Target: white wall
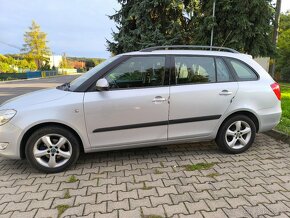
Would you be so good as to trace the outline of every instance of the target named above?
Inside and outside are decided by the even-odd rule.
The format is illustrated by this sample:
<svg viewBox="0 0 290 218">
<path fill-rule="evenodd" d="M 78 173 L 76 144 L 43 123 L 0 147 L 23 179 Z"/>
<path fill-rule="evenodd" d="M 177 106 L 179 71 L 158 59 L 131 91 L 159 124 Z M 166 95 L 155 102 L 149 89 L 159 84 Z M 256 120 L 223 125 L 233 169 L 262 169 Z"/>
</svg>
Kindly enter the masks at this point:
<svg viewBox="0 0 290 218">
<path fill-rule="evenodd" d="M 254 58 L 254 60 L 258 63 L 268 72 L 269 72 L 269 69 L 270 57 L 257 57 L 259 58 Z"/>
<path fill-rule="evenodd" d="M 49 58 L 49 64 L 51 68 L 54 66 L 57 68 L 58 68 L 62 60 L 62 56 L 60 55 L 51 55 Z"/>
</svg>

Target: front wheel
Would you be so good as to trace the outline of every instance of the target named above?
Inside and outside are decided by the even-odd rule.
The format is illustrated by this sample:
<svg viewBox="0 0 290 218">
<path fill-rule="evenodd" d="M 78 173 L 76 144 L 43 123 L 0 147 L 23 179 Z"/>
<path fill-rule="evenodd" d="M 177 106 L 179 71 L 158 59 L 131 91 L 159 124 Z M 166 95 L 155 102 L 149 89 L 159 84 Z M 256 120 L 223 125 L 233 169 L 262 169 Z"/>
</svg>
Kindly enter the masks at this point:
<svg viewBox="0 0 290 218">
<path fill-rule="evenodd" d="M 256 128 L 254 122 L 248 117 L 244 115 L 238 115 L 230 118 L 223 123 L 220 128 L 218 134 L 216 138 L 216 142 L 220 149 L 228 153 L 237 154 L 237 153 L 241 153 L 247 150 L 252 144 L 255 138 L 256 132 Z"/>
<path fill-rule="evenodd" d="M 60 172 L 66 169 L 76 162 L 78 158 L 80 150 L 79 142 L 75 135 L 66 129 L 61 127 L 55 126 L 42 127 L 44 128 L 39 129 L 32 134 L 28 140 L 25 148 L 25 152 L 28 162 L 35 168 L 43 172 L 48 173 L 55 173 Z"/>
</svg>

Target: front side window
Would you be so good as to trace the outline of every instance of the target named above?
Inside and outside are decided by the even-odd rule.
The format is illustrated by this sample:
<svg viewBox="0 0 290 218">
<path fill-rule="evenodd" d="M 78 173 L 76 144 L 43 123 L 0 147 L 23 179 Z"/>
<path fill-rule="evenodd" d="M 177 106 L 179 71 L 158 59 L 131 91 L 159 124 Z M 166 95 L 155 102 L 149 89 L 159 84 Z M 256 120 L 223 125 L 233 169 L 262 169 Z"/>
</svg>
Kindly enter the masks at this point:
<svg viewBox="0 0 290 218">
<path fill-rule="evenodd" d="M 161 86 L 164 84 L 165 76 L 165 57 L 161 56 L 151 56 L 149 57 L 132 57 L 118 66 L 107 74 L 105 77 L 108 81 L 111 89 L 133 88 L 144 87 L 157 86 Z"/>
<path fill-rule="evenodd" d="M 257 80 L 258 78 L 255 72 L 249 67 L 245 64 L 240 61 L 234 59 L 230 59 L 229 61 L 232 66 L 233 67 L 238 78 L 238 80 L 243 81 L 253 80 Z"/>
<path fill-rule="evenodd" d="M 215 58 L 209 57 L 182 56 L 179 56 L 175 57 L 175 70 L 176 84 L 182 84 L 203 83 L 216 82 L 215 66 L 214 59 Z"/>
</svg>

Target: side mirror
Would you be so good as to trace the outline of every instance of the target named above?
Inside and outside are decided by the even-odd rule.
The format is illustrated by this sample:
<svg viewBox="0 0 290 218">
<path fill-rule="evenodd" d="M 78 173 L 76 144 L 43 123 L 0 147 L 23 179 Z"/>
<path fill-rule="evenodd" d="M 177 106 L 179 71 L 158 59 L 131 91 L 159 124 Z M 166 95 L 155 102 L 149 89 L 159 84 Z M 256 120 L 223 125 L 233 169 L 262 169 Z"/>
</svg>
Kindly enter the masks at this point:
<svg viewBox="0 0 290 218">
<path fill-rule="evenodd" d="M 109 89 L 109 85 L 108 81 L 104 78 L 100 79 L 96 82 L 96 89 L 99 91 L 105 91 Z"/>
</svg>

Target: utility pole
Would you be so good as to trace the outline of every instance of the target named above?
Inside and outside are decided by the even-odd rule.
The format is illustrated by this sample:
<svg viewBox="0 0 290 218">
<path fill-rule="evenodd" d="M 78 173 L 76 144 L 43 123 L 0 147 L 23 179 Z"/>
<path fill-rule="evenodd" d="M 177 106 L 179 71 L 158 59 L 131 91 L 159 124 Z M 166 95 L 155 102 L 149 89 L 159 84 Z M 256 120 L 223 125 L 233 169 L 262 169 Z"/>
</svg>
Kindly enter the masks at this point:
<svg viewBox="0 0 290 218">
<path fill-rule="evenodd" d="M 278 33 L 279 23 L 281 7 L 281 0 L 277 0 L 276 2 L 275 17 L 274 23 L 273 38 L 272 42 L 274 46 L 275 50 L 276 50 L 278 38 Z M 275 74 L 275 59 L 272 59 L 273 62 L 272 63 L 270 67 L 270 68 L 269 72 L 272 77 L 274 78 Z"/>
<path fill-rule="evenodd" d="M 211 40 L 210 45 L 212 48 L 213 45 L 213 40 L 214 30 L 214 26 L 212 26 L 211 33 Z M 216 0 L 214 0 L 213 5 L 213 16 L 212 14 L 213 18 L 213 22 L 215 18 L 215 12 Z M 211 48 L 210 48 L 211 51 L 213 49 Z"/>
</svg>

